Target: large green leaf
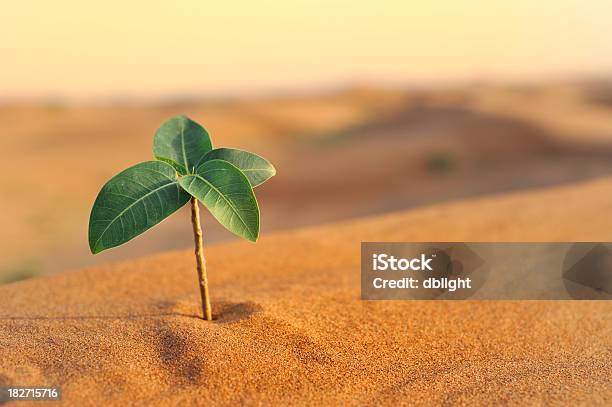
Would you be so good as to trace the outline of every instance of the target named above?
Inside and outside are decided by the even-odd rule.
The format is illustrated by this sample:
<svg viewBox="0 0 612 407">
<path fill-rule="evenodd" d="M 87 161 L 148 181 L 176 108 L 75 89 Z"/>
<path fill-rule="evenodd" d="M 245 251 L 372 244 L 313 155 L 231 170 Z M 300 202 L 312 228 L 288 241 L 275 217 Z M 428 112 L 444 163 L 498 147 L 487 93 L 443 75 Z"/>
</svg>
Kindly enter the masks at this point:
<svg viewBox="0 0 612 407">
<path fill-rule="evenodd" d="M 251 241 L 256 241 L 259 234 L 259 208 L 251 186 L 245 175 L 237 168 L 228 162 L 221 160 L 210 160 L 198 167 L 196 174 L 181 177 L 179 183 L 185 190 L 202 202 L 222 225 L 235 234 Z"/>
<path fill-rule="evenodd" d="M 89 243 L 91 251 L 95 254 L 102 251 L 125 243 L 158 223 L 187 203 L 191 196 L 178 185 L 176 171 L 171 165 L 160 161 L 147 161 L 131 167 L 121 172 L 106 183 L 98 194 L 92 209 L 89 224 Z"/>
<path fill-rule="evenodd" d="M 194 171 L 201 162 L 204 155 L 212 149 L 212 144 L 208 132 L 199 124 L 184 116 L 177 116 L 168 120 L 159 127 L 154 136 L 153 149 L 155 158 L 170 163 L 181 174 L 186 174 Z"/>
<path fill-rule="evenodd" d="M 227 161 L 242 171 L 247 177 L 252 186 L 255 187 L 263 183 L 276 174 L 276 170 L 272 164 L 262 157 L 253 153 L 238 149 L 222 148 L 218 148 L 210 151 L 203 157 L 203 162 L 215 159 L 219 159 Z"/>
</svg>

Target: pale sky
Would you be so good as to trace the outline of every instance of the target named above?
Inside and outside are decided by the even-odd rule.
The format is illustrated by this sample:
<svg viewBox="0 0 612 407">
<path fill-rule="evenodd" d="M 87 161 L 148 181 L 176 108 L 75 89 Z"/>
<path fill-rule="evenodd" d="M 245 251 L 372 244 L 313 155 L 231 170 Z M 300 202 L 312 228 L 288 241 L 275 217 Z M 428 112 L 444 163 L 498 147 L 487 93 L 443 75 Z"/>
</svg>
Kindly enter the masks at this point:
<svg viewBox="0 0 612 407">
<path fill-rule="evenodd" d="M 431 84 L 461 81 L 537 80 L 612 73 L 612 0 L 523 0 L 371 1 L 308 0 L 220 1 L 194 0 L 155 1 L 106 0 L 97 2 L 77 0 L 3 1 L 0 17 L 0 98 L 41 98 L 49 97 L 84 98 L 174 96 L 183 94 L 210 95 L 300 90 L 354 84 Z"/>
</svg>

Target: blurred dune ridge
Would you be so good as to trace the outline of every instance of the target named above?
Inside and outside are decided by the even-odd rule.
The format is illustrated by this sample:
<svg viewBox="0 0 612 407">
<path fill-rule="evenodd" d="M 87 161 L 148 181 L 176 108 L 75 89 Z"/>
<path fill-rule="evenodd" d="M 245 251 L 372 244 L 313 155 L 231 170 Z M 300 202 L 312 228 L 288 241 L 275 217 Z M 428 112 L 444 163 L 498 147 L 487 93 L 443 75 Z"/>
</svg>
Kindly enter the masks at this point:
<svg viewBox="0 0 612 407">
<path fill-rule="evenodd" d="M 0 287 L 0 385 L 61 385 L 65 403 L 73 405 L 123 405 L 136 402 L 151 405 L 220 404 L 332 405 L 531 404 L 562 405 L 611 405 L 612 389 L 610 302 L 600 301 L 366 302 L 359 299 L 359 241 L 609 241 L 612 237 L 612 220 L 602 215 L 612 204 L 611 177 L 574 185 L 458 202 L 264 236 L 256 246 L 241 241 L 214 245 L 207 250 L 216 321 L 209 323 L 197 318 L 199 307 L 192 251 L 176 251 Z"/>
<path fill-rule="evenodd" d="M 0 283 L 188 246 L 192 245 L 187 211 L 182 211 L 127 245 L 93 257 L 87 251 L 85 227 L 94 198 L 103 183 L 125 167 L 152 158 L 149 149 L 156 126 L 172 115 L 185 114 L 206 125 L 218 146 L 237 147 L 259 152 L 277 165 L 278 177 L 257 191 L 262 210 L 262 233 L 405 209 L 456 199 L 572 182 L 612 174 L 612 88 L 607 81 L 568 84 L 523 86 L 499 86 L 485 85 L 415 90 L 357 87 L 328 93 L 243 100 L 178 100 L 157 104 L 79 105 L 56 103 L 46 105 L 8 104 L 0 106 L 0 130 L 7 153 L 0 162 L 4 174 L 18 174 L 0 178 L 0 207 L 1 237 L 4 242 L 0 259 Z M 204 222 L 205 244 L 232 238 L 205 216 Z"/>
</svg>

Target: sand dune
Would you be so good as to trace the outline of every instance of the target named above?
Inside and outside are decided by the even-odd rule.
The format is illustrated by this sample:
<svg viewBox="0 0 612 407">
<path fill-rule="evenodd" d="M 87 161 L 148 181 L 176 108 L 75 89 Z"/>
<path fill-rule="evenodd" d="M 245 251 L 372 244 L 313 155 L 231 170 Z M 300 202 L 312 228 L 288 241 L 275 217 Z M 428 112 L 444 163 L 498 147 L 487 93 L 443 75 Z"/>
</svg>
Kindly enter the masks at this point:
<svg viewBox="0 0 612 407">
<path fill-rule="evenodd" d="M 187 114 L 207 126 L 216 146 L 237 147 L 258 152 L 273 162 L 279 171 L 273 182 L 258 190 L 258 198 L 263 206 L 263 233 L 356 218 L 459 199 L 528 188 L 558 185 L 612 174 L 612 115 L 609 92 L 599 85 L 595 101 L 590 86 L 542 85 L 529 88 L 489 86 L 402 90 L 356 88 L 335 92 L 241 100 L 178 100 L 158 104 L 122 103 L 115 105 L 0 105 L 0 132 L 7 152 L 0 162 L 1 172 L 19 175 L 0 177 L 0 241 L 0 283 L 120 260 L 191 246 L 188 210 L 176 215 L 129 244 L 92 257 L 87 247 L 85 227 L 93 201 L 103 183 L 119 171 L 138 162 L 151 159 L 151 139 L 157 125 L 174 114 Z M 204 224 L 209 241 L 230 240 L 233 236 L 205 215 Z"/>
<path fill-rule="evenodd" d="M 612 240 L 612 219 L 606 214 L 612 206 L 612 178 L 571 186 L 440 205 L 418 210 L 266 236 L 256 245 L 238 242 L 207 247 L 208 263 L 216 322 L 208 323 L 197 318 L 199 303 L 192 252 L 182 251 L 7 285 L 0 288 L 0 380 L 3 384 L 62 386 L 66 405 L 184 405 L 188 403 L 203 405 L 390 405 L 473 404 L 612 405 L 612 327 L 610 302 L 364 302 L 359 299 L 359 242 L 364 240 L 413 241 L 441 240 L 524 241 Z"/>
</svg>

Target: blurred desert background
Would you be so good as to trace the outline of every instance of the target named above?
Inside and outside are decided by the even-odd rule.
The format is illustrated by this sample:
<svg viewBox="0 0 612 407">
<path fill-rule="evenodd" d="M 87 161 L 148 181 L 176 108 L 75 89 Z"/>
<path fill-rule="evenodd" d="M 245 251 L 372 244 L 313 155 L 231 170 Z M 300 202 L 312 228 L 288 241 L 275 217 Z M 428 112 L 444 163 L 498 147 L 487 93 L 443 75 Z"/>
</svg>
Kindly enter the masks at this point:
<svg viewBox="0 0 612 407">
<path fill-rule="evenodd" d="M 171 9 L 152 3 L 109 1 L 94 7 L 68 0 L 60 0 L 52 10 L 35 1 L 6 5 L 0 23 L 0 137 L 4 151 L 0 164 L 0 281 L 5 283 L 193 245 L 188 212 L 184 209 L 130 243 L 95 256 L 89 254 L 86 235 L 90 208 L 102 184 L 125 167 L 152 158 L 151 143 L 155 129 L 168 117 L 182 113 L 205 125 L 217 146 L 236 147 L 257 152 L 274 163 L 279 174 L 256 191 L 262 210 L 263 237 L 269 232 L 392 212 L 452 200 L 566 184 L 612 174 L 612 57 L 609 3 L 566 1 L 488 3 L 473 1 L 411 5 L 401 2 L 273 2 L 214 4 L 191 1 L 178 2 Z M 234 239 L 207 214 L 204 223 L 205 244 Z"/>
<path fill-rule="evenodd" d="M 459 198 L 560 184 L 612 174 L 612 85 L 604 83 L 515 87 L 476 86 L 442 90 L 410 91 L 369 88 L 356 88 L 316 95 L 205 102 L 189 101 L 150 105 L 77 106 L 53 105 L 7 105 L 0 108 L 0 130 L 7 153 L 0 162 L 2 173 L 1 217 L 4 253 L 0 264 L 3 278 L 11 280 L 189 246 L 193 243 L 187 207 L 144 235 L 123 246 L 94 257 L 88 251 L 86 235 L 89 210 L 100 187 L 113 175 L 136 162 L 152 159 L 151 138 L 158 124 L 174 114 L 186 114 L 206 125 L 217 146 L 231 146 L 259 152 L 275 164 L 279 175 L 256 192 L 262 209 L 263 233 L 399 210 Z M 207 243 L 234 238 L 207 215 L 204 228 Z"/>
</svg>

